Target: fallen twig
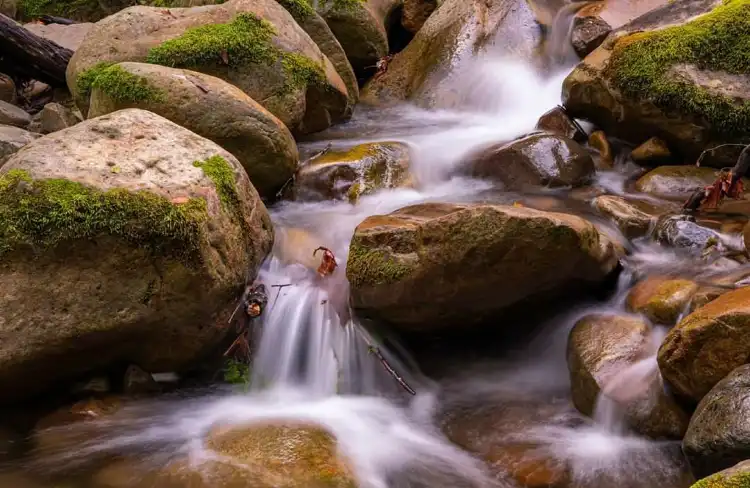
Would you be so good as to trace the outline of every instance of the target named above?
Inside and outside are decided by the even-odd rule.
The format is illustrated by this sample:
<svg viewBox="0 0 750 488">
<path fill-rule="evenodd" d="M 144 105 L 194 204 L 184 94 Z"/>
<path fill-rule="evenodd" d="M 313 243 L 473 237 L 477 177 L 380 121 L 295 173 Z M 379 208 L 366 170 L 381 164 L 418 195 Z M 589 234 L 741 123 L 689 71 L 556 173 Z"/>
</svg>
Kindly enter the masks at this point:
<svg viewBox="0 0 750 488">
<path fill-rule="evenodd" d="M 386 370 L 399 384 L 403 389 L 412 395 L 416 395 L 415 390 L 409 386 L 405 379 L 397 373 L 384 356 L 378 347 L 371 343 L 359 324 L 351 322 L 354 327 L 367 345 L 368 352 L 375 355 Z"/>
</svg>

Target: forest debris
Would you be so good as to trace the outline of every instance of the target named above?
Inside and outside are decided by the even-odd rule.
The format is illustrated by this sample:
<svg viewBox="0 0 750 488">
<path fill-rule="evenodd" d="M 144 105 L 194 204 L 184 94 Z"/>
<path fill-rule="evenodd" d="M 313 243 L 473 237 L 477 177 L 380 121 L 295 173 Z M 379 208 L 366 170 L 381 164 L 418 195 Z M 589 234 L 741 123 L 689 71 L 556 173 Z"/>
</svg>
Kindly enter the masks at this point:
<svg viewBox="0 0 750 488">
<path fill-rule="evenodd" d="M 334 272 L 338 265 L 338 264 L 332 251 L 326 247 L 320 246 L 313 252 L 313 256 L 316 256 L 317 252 L 323 250 L 323 255 L 321 263 L 317 270 L 317 272 L 321 277 L 325 277 L 330 275 Z"/>
<path fill-rule="evenodd" d="M 367 346 L 369 353 L 375 355 L 386 370 L 399 384 L 403 389 L 412 395 L 416 395 L 415 391 L 405 380 L 401 375 L 399 375 L 384 356 L 378 347 L 371 342 L 359 324 L 353 322 L 352 324 L 364 341 Z"/>
<path fill-rule="evenodd" d="M 741 153 L 734 167 L 730 169 L 727 168 L 723 169 L 717 178 L 711 185 L 695 190 L 690 196 L 683 206 L 683 211 L 696 211 L 700 209 L 714 209 L 718 207 L 725 197 L 736 199 L 742 199 L 744 192 L 744 185 L 741 178 L 745 177 L 750 169 L 750 146 L 746 146 Z M 703 152 L 695 165 L 700 165 L 700 160 L 707 151 L 712 151 L 717 148 L 712 148 Z"/>
<path fill-rule="evenodd" d="M 246 316 L 246 320 L 240 320 L 237 327 L 237 337 L 225 352 L 223 356 L 236 356 L 237 349 L 243 357 L 249 358 L 251 350 L 249 337 L 251 330 L 250 324 L 257 318 L 261 316 L 266 307 L 268 300 L 266 288 L 262 283 L 258 283 L 246 287 L 240 303 L 230 319 L 230 323 L 235 314 L 241 306 Z"/>
</svg>

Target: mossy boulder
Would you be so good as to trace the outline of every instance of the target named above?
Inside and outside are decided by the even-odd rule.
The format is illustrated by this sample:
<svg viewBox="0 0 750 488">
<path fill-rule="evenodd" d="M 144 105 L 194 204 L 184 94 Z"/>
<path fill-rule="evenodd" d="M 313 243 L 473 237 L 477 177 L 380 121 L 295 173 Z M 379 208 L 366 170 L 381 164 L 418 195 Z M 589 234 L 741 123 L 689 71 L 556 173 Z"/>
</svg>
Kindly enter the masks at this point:
<svg viewBox="0 0 750 488">
<path fill-rule="evenodd" d="M 685 312 L 692 298 L 699 288 L 699 285 L 692 281 L 684 279 L 672 279 L 663 277 L 653 276 L 641 281 L 632 288 L 627 298 L 627 307 L 631 312 L 640 313 L 656 324 L 671 326 L 675 324 L 681 314 Z"/>
<path fill-rule="evenodd" d="M 652 137 L 660 138 L 681 157 L 693 162 L 705 149 L 725 143 L 747 142 L 750 138 L 750 92 L 746 88 L 750 83 L 750 63 L 745 55 L 745 44 L 750 41 L 750 2 L 746 0 L 688 0 L 679 2 L 671 2 L 636 19 L 622 27 L 579 65 L 566 79 L 563 86 L 564 105 L 573 116 L 590 120 L 610 134 L 638 145 Z M 733 165 L 742 147 L 725 147 L 706 155 L 702 164 L 720 167 Z"/>
<path fill-rule="evenodd" d="M 89 117 L 95 117 L 125 108 L 140 108 L 160 115 L 223 147 L 238 159 L 262 197 L 272 199 L 278 191 L 293 175 L 297 167 L 298 153 L 295 141 L 286 126 L 278 119 L 238 88 L 218 78 L 197 72 L 149 64 L 125 62 L 104 69 L 92 82 Z"/>
<path fill-rule="evenodd" d="M 670 198 L 683 200 L 692 194 L 694 190 L 712 184 L 719 175 L 719 171 L 711 168 L 691 166 L 661 166 L 650 171 L 638 179 L 635 185 L 637 191 L 665 198 Z"/>
<path fill-rule="evenodd" d="M 634 381 L 627 381 L 627 369 L 651 354 L 651 329 L 643 320 L 631 316 L 598 314 L 585 317 L 578 322 L 571 331 L 568 342 L 567 359 L 570 374 L 573 403 L 581 413 L 591 416 L 601 395 L 605 396 L 620 408 L 628 425 L 638 433 L 651 437 L 681 439 L 687 427 L 689 417 L 664 391 L 656 369 L 648 378 L 639 377 Z"/>
<path fill-rule="evenodd" d="M 369 217 L 356 228 L 349 251 L 347 273 L 351 287 L 351 305 L 363 314 L 384 320 L 402 329 L 420 331 L 480 324 L 513 306 L 534 299 L 544 298 L 587 285 L 599 284 L 613 272 L 618 261 L 614 245 L 589 222 L 575 216 L 500 205 L 430 203 L 406 207 L 390 214 Z"/>
<path fill-rule="evenodd" d="M 83 113 L 88 111 L 91 79 L 96 72 L 109 64 L 127 61 L 142 62 L 192 70 L 220 78 L 236 86 L 277 117 L 294 132 L 302 134 L 318 131 L 347 118 L 351 112 L 347 88 L 329 60 L 282 6 L 272 0 L 231 0 L 226 3 L 195 8 L 172 9 L 138 6 L 126 9 L 97 23 L 89 33 L 69 64 L 66 74 L 68 85 Z"/>
<path fill-rule="evenodd" d="M 408 184 L 410 180 L 409 173 L 410 149 L 406 144 L 395 142 L 377 142 L 358 145 L 348 149 L 339 151 L 329 151 L 313 159 L 298 172 L 295 185 L 295 196 L 301 199 L 345 199 L 355 203 L 362 196 L 384 188 L 394 188 Z"/>
<path fill-rule="evenodd" d="M 71 19 L 80 22 L 95 22 L 137 3 L 135 0 L 18 0 L 18 17 L 23 20 L 36 20 L 42 15 L 51 15 Z"/>
<path fill-rule="evenodd" d="M 630 199 L 623 197 L 611 195 L 602 195 L 593 199 L 592 204 L 600 213 L 610 218 L 625 236 L 629 238 L 635 238 L 645 236 L 657 220 L 658 215 L 668 210 L 668 206 L 659 206 L 640 200 Z"/>
<path fill-rule="evenodd" d="M 577 187 L 589 183 L 595 172 L 594 162 L 589 153 L 581 146 L 571 139 L 551 134 L 533 134 L 508 143 L 496 145 L 482 150 L 468 158 L 467 171 L 472 177 L 487 178 L 499 181 L 508 189 L 519 189 L 536 186 L 562 187 L 563 186 Z"/>
<path fill-rule="evenodd" d="M 700 402 L 692 418 L 683 443 L 683 449 L 694 473 L 698 477 L 703 477 L 731 467 L 750 458 L 750 426 L 747 421 L 750 411 L 750 365 L 745 365 L 735 369 L 715 386 Z M 750 477 L 744 476 L 745 481 L 750 481 Z M 743 487 L 748 485 L 725 485 Z"/>
<path fill-rule="evenodd" d="M 725 293 L 687 316 L 669 332 L 659 350 L 658 360 L 662 374 L 678 394 L 697 402 L 710 391 L 719 381 L 736 368 L 750 361 L 750 290 L 750 286 Z"/>
<path fill-rule="evenodd" d="M 691 486 L 691 488 L 745 488 L 750 486 L 750 461 L 743 461 L 732 467 L 700 480 Z"/>
<path fill-rule="evenodd" d="M 249 273 L 252 277 L 272 247 L 273 231 L 267 211 L 238 161 L 221 147 L 149 111 L 129 109 L 92 119 L 34 141 L 12 156 L 0 169 L 0 305 L 4 314 L 0 326 L 0 386 L 5 392 L 3 402 L 20 399 L 72 378 L 117 364 L 135 363 L 152 372 L 181 371 L 191 368 L 197 359 L 212 351 L 226 335 L 226 324 Z"/>
<path fill-rule="evenodd" d="M 105 468 L 94 476 L 94 485 L 98 488 L 185 488 L 244 488 L 250 486 L 257 488 L 356 488 L 358 484 L 346 462 L 338 455 L 335 440 L 327 431 L 314 425 L 274 424 L 227 428 L 218 428 L 209 433 L 206 442 L 206 448 L 221 456 L 191 468 L 188 462 L 177 461 L 156 472 L 145 472 L 143 467 L 133 462 L 123 461 L 117 462 Z"/>
</svg>

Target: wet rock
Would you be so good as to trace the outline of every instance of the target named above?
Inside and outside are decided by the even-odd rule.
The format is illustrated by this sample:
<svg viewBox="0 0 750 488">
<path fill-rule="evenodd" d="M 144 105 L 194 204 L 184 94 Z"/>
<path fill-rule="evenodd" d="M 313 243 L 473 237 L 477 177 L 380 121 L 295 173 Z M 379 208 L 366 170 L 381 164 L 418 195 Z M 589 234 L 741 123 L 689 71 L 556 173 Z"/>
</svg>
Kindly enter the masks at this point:
<svg viewBox="0 0 750 488">
<path fill-rule="evenodd" d="M 571 42 L 576 53 L 582 58 L 584 58 L 602 44 L 612 30 L 611 26 L 605 21 L 597 16 L 577 16 L 574 17 L 571 35 Z"/>
<path fill-rule="evenodd" d="M 301 134 L 319 131 L 345 119 L 350 113 L 348 90 L 329 60 L 282 6 L 273 0 L 231 0 L 225 3 L 197 8 L 166 10 L 162 8 L 139 6 L 131 7 L 96 23 L 70 61 L 66 74 L 69 88 L 82 112 L 87 114 L 89 92 L 92 80 L 103 67 L 100 63 L 145 62 L 179 68 L 186 68 L 220 78 L 239 88 L 277 117 L 294 132 Z M 245 50 L 246 45 L 254 46 L 252 52 Z"/>
<path fill-rule="evenodd" d="M 404 0 L 403 5 L 403 9 L 401 21 L 402 26 L 408 31 L 412 33 L 418 32 L 432 13 L 434 12 L 438 5 L 438 0 Z"/>
<path fill-rule="evenodd" d="M 743 461 L 732 467 L 703 479 L 694 484 L 691 488 L 731 488 L 748 486 L 750 483 L 750 461 Z"/>
<path fill-rule="evenodd" d="M 582 142 L 586 140 L 586 134 L 582 132 L 579 126 L 567 115 L 562 107 L 555 107 L 541 116 L 536 125 L 536 129 L 577 141 Z"/>
<path fill-rule="evenodd" d="M 0 125 L 0 167 L 15 153 L 23 147 L 41 136 L 40 134 L 33 133 L 17 127 L 2 125 Z"/>
<path fill-rule="evenodd" d="M 58 24 L 50 24 L 46 25 L 38 23 L 29 23 L 24 25 L 25 28 L 38 36 L 49 40 L 74 52 L 79 48 L 85 37 L 95 24 L 92 23 L 77 23 L 68 25 Z M 50 15 L 49 10 L 44 13 Z"/>
<path fill-rule="evenodd" d="M 636 190 L 642 192 L 665 198 L 683 199 L 689 197 L 695 189 L 707 186 L 713 183 L 719 175 L 719 171 L 710 168 L 691 166 L 661 166 L 647 173 L 638 179 L 635 186 Z"/>
<path fill-rule="evenodd" d="M 0 124 L 13 126 L 21 128 L 27 128 L 31 122 L 31 115 L 26 112 L 22 109 L 16 106 L 0 100 Z"/>
<path fill-rule="evenodd" d="M 399 187 L 409 182 L 409 163 L 410 151 L 407 145 L 396 142 L 379 142 L 359 145 L 343 151 L 329 151 L 311 161 L 297 173 L 296 196 L 302 199 L 347 199 L 352 202 L 356 202 L 360 196 L 372 193 L 380 189 Z"/>
<path fill-rule="evenodd" d="M 698 401 L 704 396 L 723 378 L 733 370 L 747 362 L 750 343 L 750 286 L 725 293 L 684 318 L 680 323 L 669 332 L 659 350 L 658 361 L 663 376 L 679 395 Z"/>
<path fill-rule="evenodd" d="M 298 151 L 293 137 L 284 124 L 241 90 L 219 78 L 192 71 L 142 63 L 121 63 L 104 71 L 94 80 L 91 92 L 89 117 L 95 117 L 126 108 L 140 108 L 157 114 L 223 147 L 238 159 L 262 197 L 272 199 L 285 183 L 292 178 L 298 163 Z M 123 94 L 122 87 L 128 82 L 139 83 L 148 89 L 141 97 Z"/>
<path fill-rule="evenodd" d="M 747 421 L 750 410 L 750 365 L 744 365 L 733 370 L 729 375 L 714 386 L 706 396 L 700 401 L 691 421 L 683 443 L 683 449 L 694 473 L 698 477 L 704 477 L 733 466 L 738 463 L 747 459 L 750 454 L 750 426 Z"/>
<path fill-rule="evenodd" d="M 686 2 L 670 2 L 626 24 L 586 58 L 567 78 L 563 85 L 563 102 L 571 116 L 591 121 L 611 135 L 636 144 L 652 137 L 661 139 L 688 161 L 695 161 L 704 150 L 725 143 L 736 143 L 745 140 L 749 133 L 746 124 L 737 125 L 735 120 L 744 119 L 744 107 L 750 96 L 747 73 L 742 69 L 731 67 L 736 51 L 723 49 L 718 55 L 711 47 L 725 42 L 735 47 L 741 41 L 727 24 L 748 15 L 740 4 L 725 5 L 717 0 L 690 0 Z M 702 165 L 721 167 L 734 165 L 741 148 L 726 147 L 710 153 L 703 160 Z M 692 42 L 694 35 L 704 40 L 700 46 Z M 667 42 L 674 49 L 663 49 Z"/>
<path fill-rule="evenodd" d="M 46 486 L 35 480 L 33 480 L 24 474 L 11 472 L 0 473 L 0 486 L 11 488 L 46 488 Z"/>
<path fill-rule="evenodd" d="M 612 219 L 625 236 L 629 238 L 635 238 L 643 236 L 647 234 L 651 227 L 656 221 L 658 210 L 638 200 L 629 200 L 622 197 L 610 195 L 603 195 L 595 198 L 592 203 L 595 208 L 604 215 Z"/>
<path fill-rule="evenodd" d="M 660 217 L 655 226 L 653 235 L 656 241 L 662 244 L 674 247 L 686 249 L 690 250 L 695 253 L 700 253 L 711 245 L 722 242 L 720 236 L 713 230 L 702 226 L 693 221 L 690 216 L 680 215 L 673 215 Z"/>
<path fill-rule="evenodd" d="M 633 160 L 638 163 L 657 163 L 668 159 L 671 157 L 671 153 L 665 142 L 658 138 L 653 137 L 648 140 L 633 150 L 630 155 Z"/>
<path fill-rule="evenodd" d="M 363 314 L 382 319 L 405 330 L 432 330 L 454 326 L 464 327 L 483 322 L 509 307 L 602 281 L 616 268 L 618 261 L 614 245 L 590 223 L 576 216 L 538 211 L 526 208 L 495 205 L 465 205 L 442 203 L 430 203 L 407 207 L 387 215 L 369 217 L 357 227 L 351 243 L 346 273 L 351 285 L 352 306 Z"/>
<path fill-rule="evenodd" d="M 88 395 L 95 394 L 102 394 L 110 392 L 111 388 L 109 379 L 105 376 L 96 376 L 85 381 L 74 384 L 71 389 L 71 393 L 76 394 L 84 394 Z"/>
<path fill-rule="evenodd" d="M 672 279 L 664 277 L 651 276 L 636 284 L 631 290 L 627 299 L 628 309 L 632 312 L 644 314 L 652 323 L 670 326 L 674 325 L 680 316 L 685 310 L 699 287 L 695 282 L 683 279 Z"/>
<path fill-rule="evenodd" d="M 519 189 L 529 186 L 548 186 L 552 187 L 569 186 L 582 186 L 590 181 L 595 171 L 594 163 L 589 153 L 577 143 L 567 138 L 545 134 L 534 134 L 509 143 L 489 147 L 469 157 L 468 171 L 471 176 L 498 180 L 510 189 Z"/>
<path fill-rule="evenodd" d="M 145 472 L 143 467 L 132 461 L 119 461 L 103 469 L 94 476 L 94 485 L 98 488 L 149 488 L 154 487 L 175 488 L 189 486 L 193 488 L 230 488 L 251 486 L 255 488 L 351 488 L 357 484 L 349 468 L 336 452 L 336 443 L 332 436 L 319 427 L 299 425 L 259 425 L 232 429 L 217 429 L 209 434 L 206 447 L 224 458 L 203 463 L 198 469 L 191 469 L 188 462 L 175 462 L 157 472 Z"/>
<path fill-rule="evenodd" d="M 598 169 L 611 169 L 614 159 L 614 155 L 610 144 L 604 132 L 599 130 L 592 132 L 588 139 L 588 144 L 599 152 L 601 168 Z"/>
<path fill-rule="evenodd" d="M 124 404 L 121 398 L 113 396 L 99 398 L 89 398 L 68 406 L 62 407 L 40 419 L 35 426 L 32 436 L 35 449 L 38 454 L 51 456 L 57 454 L 62 454 L 78 445 L 85 440 L 87 433 L 84 429 L 80 428 L 80 423 L 104 418 L 121 410 Z"/>
<path fill-rule="evenodd" d="M 16 86 L 12 79 L 6 75 L 0 73 L 0 101 L 5 102 L 12 104 L 16 102 Z"/>
<path fill-rule="evenodd" d="M 269 215 L 236 158 L 218 146 L 148 111 L 128 109 L 87 121 L 36 140 L 5 162 L 0 175 L 0 214 L 14 232 L 6 232 L 0 243 L 0 304 L 4 319 L 0 324 L 0 388 L 7 392 L 2 401 L 12 401 L 33 394 L 67 379 L 116 364 L 135 363 L 151 371 L 179 371 L 190 368 L 193 361 L 219 345 L 227 330 L 213 324 L 226 323 L 248 274 L 253 275 L 271 248 L 273 236 Z"/>
<path fill-rule="evenodd" d="M 648 376 L 628 377 L 628 369 L 649 356 L 651 346 L 650 327 L 640 319 L 629 316 L 605 315 L 590 315 L 580 320 L 571 331 L 568 342 L 567 359 L 570 375 L 573 402 L 577 409 L 588 416 L 592 416 L 598 397 L 602 394 L 615 403 L 623 411 L 627 424 L 640 434 L 652 437 L 681 439 L 687 427 L 689 416 L 665 393 L 656 370 Z"/>
<path fill-rule="evenodd" d="M 65 129 L 74 125 L 82 120 L 69 108 L 57 103 L 50 103 L 45 105 L 40 114 L 41 131 L 46 134 Z"/>
<path fill-rule="evenodd" d="M 126 371 L 123 380 L 123 392 L 127 395 L 140 395 L 158 392 L 161 390 L 160 385 L 153 379 L 152 375 L 135 365 L 130 365 Z"/>
</svg>

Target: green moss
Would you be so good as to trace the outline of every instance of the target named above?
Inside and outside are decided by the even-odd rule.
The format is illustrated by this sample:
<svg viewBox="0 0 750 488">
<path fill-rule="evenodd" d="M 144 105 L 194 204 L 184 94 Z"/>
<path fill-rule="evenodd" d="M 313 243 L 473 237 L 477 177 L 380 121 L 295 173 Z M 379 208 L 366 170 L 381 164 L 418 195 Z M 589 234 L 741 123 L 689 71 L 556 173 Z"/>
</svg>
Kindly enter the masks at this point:
<svg viewBox="0 0 750 488">
<path fill-rule="evenodd" d="M 347 276 L 352 286 L 357 288 L 365 286 L 384 285 L 396 283 L 411 273 L 412 267 L 400 263 L 385 251 L 368 249 L 353 241 L 349 253 L 347 265 Z"/>
<path fill-rule="evenodd" d="M 156 102 L 165 102 L 165 94 L 159 89 L 150 84 L 146 78 L 130 73 L 118 65 L 114 65 L 97 70 L 95 76 L 89 77 L 91 89 L 96 88 L 101 90 L 116 102 L 121 103 Z"/>
<path fill-rule="evenodd" d="M 313 15 L 315 12 L 313 8 L 308 0 L 276 0 L 297 20 L 303 20 Z"/>
<path fill-rule="evenodd" d="M 287 77 L 287 85 L 294 88 L 314 85 L 323 86 L 326 81 L 326 76 L 320 64 L 315 62 L 303 55 L 296 53 L 285 53 L 281 53 L 282 59 L 282 65 Z"/>
<path fill-rule="evenodd" d="M 90 94 L 95 80 L 106 70 L 114 65 L 114 63 L 106 62 L 101 62 L 80 73 L 76 81 L 76 89 L 80 96 L 87 98 Z"/>
<path fill-rule="evenodd" d="M 193 166 L 201 168 L 206 176 L 212 180 L 223 206 L 230 212 L 236 212 L 239 206 L 240 201 L 235 180 L 235 175 L 233 169 L 223 157 L 217 155 L 202 161 L 197 161 L 193 162 Z"/>
<path fill-rule="evenodd" d="M 201 243 L 207 215 L 206 202 L 197 197 L 182 205 L 175 205 L 165 198 L 145 191 L 133 192 L 123 189 L 103 191 L 78 183 L 62 179 L 33 180 L 27 172 L 20 170 L 11 170 L 0 177 L 0 255 L 24 247 L 39 249 L 52 248 L 64 242 L 106 235 L 119 237 L 137 246 L 147 248 L 157 254 L 181 260 L 189 267 L 201 261 Z"/>
<path fill-rule="evenodd" d="M 692 485 L 692 488 L 750 488 L 750 473 L 742 473 L 728 477 L 721 473 L 718 473 L 714 475 L 703 479 Z"/>
<path fill-rule="evenodd" d="M 250 367 L 248 363 L 233 359 L 229 359 L 226 363 L 224 370 L 224 381 L 231 384 L 243 385 L 247 386 L 250 382 Z"/>
<path fill-rule="evenodd" d="M 38 19 L 41 15 L 51 15 L 80 20 L 95 21 L 107 15 L 100 6 L 97 0 L 21 0 L 19 3 L 19 15 L 21 19 L 26 20 Z"/>
<path fill-rule="evenodd" d="M 733 74 L 750 74 L 750 0 L 728 0 L 713 11 L 686 24 L 647 33 L 634 34 L 617 41 L 607 71 L 615 86 L 628 96 L 649 100 L 663 110 L 693 114 L 706 120 L 714 133 L 725 135 L 747 134 L 750 126 L 750 102 L 741 102 L 724 95 L 714 93 L 682 80 L 671 71 L 674 66 L 680 64 L 696 65 L 699 69 L 723 71 Z"/>
<path fill-rule="evenodd" d="M 339 10 L 352 10 L 363 5 L 366 0 L 319 0 L 321 5 L 324 7 L 326 7 L 331 4 L 334 9 Z"/>
</svg>

